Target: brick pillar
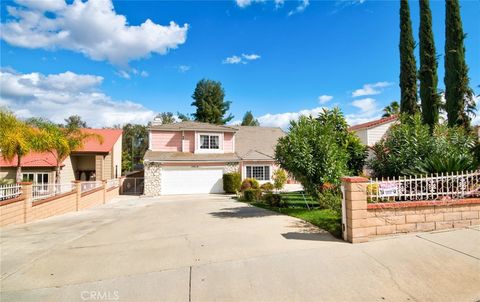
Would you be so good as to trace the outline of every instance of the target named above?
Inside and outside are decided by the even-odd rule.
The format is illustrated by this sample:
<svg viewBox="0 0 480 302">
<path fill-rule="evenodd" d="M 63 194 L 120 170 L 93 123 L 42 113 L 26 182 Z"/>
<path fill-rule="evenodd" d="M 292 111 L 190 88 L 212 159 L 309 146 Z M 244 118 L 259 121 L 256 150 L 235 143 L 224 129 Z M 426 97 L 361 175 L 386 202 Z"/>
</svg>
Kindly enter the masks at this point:
<svg viewBox="0 0 480 302">
<path fill-rule="evenodd" d="M 81 181 L 72 181 L 75 183 L 76 189 L 76 211 L 79 211 L 79 205 L 81 197 Z"/>
<path fill-rule="evenodd" d="M 367 202 L 367 196 L 366 194 L 368 179 L 361 177 L 342 177 L 342 183 L 344 190 L 345 205 L 344 209 L 346 213 L 346 219 L 344 227 L 346 227 L 346 236 L 345 240 L 352 243 L 368 242 L 368 233 Z"/>
<path fill-rule="evenodd" d="M 22 186 L 22 197 L 24 197 L 24 223 L 26 223 L 32 221 L 31 212 L 32 208 L 33 196 L 33 187 L 32 182 L 22 182 L 18 183 Z"/>
</svg>

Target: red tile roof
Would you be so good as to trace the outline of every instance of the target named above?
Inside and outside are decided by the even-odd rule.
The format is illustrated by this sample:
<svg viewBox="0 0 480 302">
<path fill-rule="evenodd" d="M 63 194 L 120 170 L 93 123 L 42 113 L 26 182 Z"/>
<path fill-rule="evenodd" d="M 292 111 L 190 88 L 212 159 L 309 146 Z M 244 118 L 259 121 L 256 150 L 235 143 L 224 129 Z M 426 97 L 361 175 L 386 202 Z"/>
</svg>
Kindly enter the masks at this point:
<svg viewBox="0 0 480 302">
<path fill-rule="evenodd" d="M 391 115 L 393 116 L 383 118 L 376 120 L 360 124 L 356 125 L 353 126 L 348 129 L 351 131 L 356 131 L 370 128 L 376 126 L 380 125 L 394 121 L 398 119 L 398 115 Z"/>
<path fill-rule="evenodd" d="M 43 153 L 34 152 L 30 152 L 30 153 L 22 157 L 21 162 L 21 167 L 56 167 L 56 160 L 52 153 L 47 152 Z M 17 156 L 14 157 L 12 161 L 8 161 L 4 159 L 4 158 L 0 156 L 0 167 L 17 167 Z"/>
<path fill-rule="evenodd" d="M 80 149 L 73 152 L 73 154 L 78 153 L 107 153 L 111 151 L 114 145 L 122 134 L 122 129 L 82 129 L 83 132 L 97 134 L 103 136 L 103 143 L 101 143 L 95 138 L 90 138 L 85 141 L 83 148 Z M 42 153 L 36 152 L 32 152 L 21 158 L 22 167 L 56 167 L 56 162 L 55 157 L 51 153 L 47 152 Z M 17 156 L 11 162 L 7 161 L 0 155 L 0 167 L 17 167 Z"/>
<path fill-rule="evenodd" d="M 77 150 L 74 152 L 84 152 L 95 153 L 102 152 L 107 153 L 111 151 L 114 145 L 122 134 L 123 131 L 120 129 L 82 129 L 83 132 L 88 133 L 95 134 L 99 135 L 103 137 L 103 142 L 99 142 L 95 137 L 88 138 L 85 142 L 83 148 Z"/>
</svg>

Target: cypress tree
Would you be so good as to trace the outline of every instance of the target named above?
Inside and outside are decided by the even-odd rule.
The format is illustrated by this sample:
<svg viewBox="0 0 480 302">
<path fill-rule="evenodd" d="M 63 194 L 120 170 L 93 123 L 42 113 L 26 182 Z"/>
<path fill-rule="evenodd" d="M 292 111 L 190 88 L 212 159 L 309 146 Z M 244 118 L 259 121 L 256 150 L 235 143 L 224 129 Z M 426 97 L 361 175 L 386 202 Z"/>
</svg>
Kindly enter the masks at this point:
<svg viewBox="0 0 480 302">
<path fill-rule="evenodd" d="M 419 77 L 420 81 L 420 93 L 422 113 L 422 119 L 424 123 L 432 126 L 438 123 L 440 102 L 440 97 L 437 91 L 438 78 L 437 73 L 437 63 L 435 46 L 432 28 L 432 20 L 431 11 L 429 5 L 429 0 L 419 0 L 420 10 L 420 20 L 419 39 L 420 61 Z"/>
<path fill-rule="evenodd" d="M 413 114 L 418 111 L 417 98 L 417 85 L 416 62 L 414 54 L 415 43 L 413 37 L 408 0 L 401 0 L 400 11 L 400 41 L 399 45 L 400 55 L 400 87 L 401 91 L 400 108 L 402 113 Z"/>
<path fill-rule="evenodd" d="M 470 119 L 467 113 L 475 106 L 473 96 L 473 91 L 469 88 L 468 67 L 465 60 L 465 50 L 464 43 L 465 35 L 463 31 L 460 13 L 460 6 L 458 0 L 446 0 L 446 9 L 445 26 L 446 30 L 445 51 L 445 77 L 444 75 L 446 107 L 449 127 L 457 125 L 469 128 L 470 123 Z"/>
</svg>

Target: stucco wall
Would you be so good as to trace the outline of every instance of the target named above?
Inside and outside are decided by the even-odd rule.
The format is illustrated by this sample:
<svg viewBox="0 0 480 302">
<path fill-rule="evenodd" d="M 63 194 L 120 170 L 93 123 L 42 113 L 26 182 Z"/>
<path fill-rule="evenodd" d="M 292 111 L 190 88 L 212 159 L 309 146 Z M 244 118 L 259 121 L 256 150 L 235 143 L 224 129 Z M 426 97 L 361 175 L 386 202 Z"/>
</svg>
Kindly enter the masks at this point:
<svg viewBox="0 0 480 302">
<path fill-rule="evenodd" d="M 113 157 L 112 174 L 111 178 L 117 178 L 121 176 L 122 162 L 122 134 L 114 145 L 113 149 L 113 153 L 112 155 Z"/>
<path fill-rule="evenodd" d="M 61 182 L 64 183 L 68 183 L 72 181 L 75 181 L 75 175 L 74 173 L 73 160 L 70 156 L 66 158 L 63 163 L 64 165 L 61 170 L 60 173 Z"/>
<path fill-rule="evenodd" d="M 157 151 L 163 151 L 170 152 L 181 151 L 182 136 L 182 132 L 174 131 L 151 131 L 151 146 L 152 150 Z"/>
<path fill-rule="evenodd" d="M 384 137 L 388 130 L 394 123 L 394 121 L 387 123 L 368 129 L 368 146 L 372 146 L 376 144 L 376 143 Z"/>
</svg>

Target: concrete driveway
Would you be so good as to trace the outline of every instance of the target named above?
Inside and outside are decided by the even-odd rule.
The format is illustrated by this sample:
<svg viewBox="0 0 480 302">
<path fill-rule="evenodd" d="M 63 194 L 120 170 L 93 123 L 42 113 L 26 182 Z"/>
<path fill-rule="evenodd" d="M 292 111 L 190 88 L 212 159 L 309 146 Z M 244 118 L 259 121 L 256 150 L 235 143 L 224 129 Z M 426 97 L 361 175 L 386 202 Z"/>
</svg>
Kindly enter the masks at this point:
<svg viewBox="0 0 480 302">
<path fill-rule="evenodd" d="M 223 196 L 208 195 L 152 198 L 122 197 L 105 206 L 21 226 L 3 228 L 1 234 L 1 301 L 475 301 L 480 299 L 480 229 L 465 229 L 447 232 L 404 236 L 355 245 L 336 240 L 332 236 L 297 219 L 252 207 Z"/>
</svg>

